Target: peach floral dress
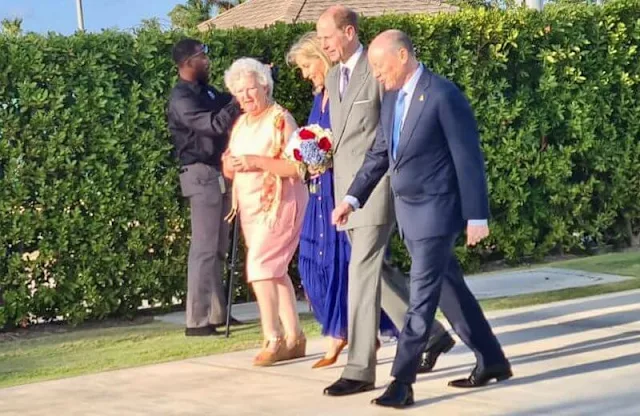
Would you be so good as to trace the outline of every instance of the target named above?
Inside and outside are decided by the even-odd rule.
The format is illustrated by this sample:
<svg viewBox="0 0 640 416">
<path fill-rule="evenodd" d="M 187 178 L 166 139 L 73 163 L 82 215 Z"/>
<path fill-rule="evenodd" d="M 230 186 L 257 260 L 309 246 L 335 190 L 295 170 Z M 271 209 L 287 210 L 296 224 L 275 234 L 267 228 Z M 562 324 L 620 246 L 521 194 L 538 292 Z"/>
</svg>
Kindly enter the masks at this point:
<svg viewBox="0 0 640 416">
<path fill-rule="evenodd" d="M 246 256 L 246 273 L 248 282 L 288 276 L 288 267 L 298 246 L 302 224 L 308 199 L 308 192 L 300 178 L 284 178 L 265 172 L 236 172 L 232 185 L 233 207 L 230 217 L 238 213 L 244 239 L 247 247 Z M 260 119 L 248 125 L 246 114 L 241 116 L 232 130 L 229 145 L 230 156 L 257 155 L 281 158 L 288 139 L 284 134 L 285 118 L 295 124 L 292 115 L 275 103 L 263 113 Z"/>
</svg>

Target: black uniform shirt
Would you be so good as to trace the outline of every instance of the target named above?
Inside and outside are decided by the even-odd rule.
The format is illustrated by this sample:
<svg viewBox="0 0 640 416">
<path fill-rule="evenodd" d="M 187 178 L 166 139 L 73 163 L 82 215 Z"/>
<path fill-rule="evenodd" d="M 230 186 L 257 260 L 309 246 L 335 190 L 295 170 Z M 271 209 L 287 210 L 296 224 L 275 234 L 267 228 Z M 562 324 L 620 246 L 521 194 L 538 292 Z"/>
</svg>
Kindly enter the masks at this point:
<svg viewBox="0 0 640 416">
<path fill-rule="evenodd" d="M 175 155 L 179 160 L 182 166 L 198 163 L 203 163 L 220 169 L 221 164 L 221 156 L 228 144 L 229 133 L 235 121 L 241 113 L 240 106 L 230 94 L 221 92 L 207 85 L 180 80 L 172 91 L 167 111 L 168 125 L 175 149 Z"/>
</svg>

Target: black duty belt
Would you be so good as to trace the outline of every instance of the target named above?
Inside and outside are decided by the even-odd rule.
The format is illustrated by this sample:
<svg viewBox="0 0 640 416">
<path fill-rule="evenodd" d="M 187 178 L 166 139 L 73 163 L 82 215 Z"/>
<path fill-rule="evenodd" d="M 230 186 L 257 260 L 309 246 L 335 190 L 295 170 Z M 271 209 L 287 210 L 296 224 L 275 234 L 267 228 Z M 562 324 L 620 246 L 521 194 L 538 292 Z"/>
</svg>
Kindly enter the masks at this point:
<svg viewBox="0 0 640 416">
<path fill-rule="evenodd" d="M 188 167 L 184 166 L 179 169 L 179 174 L 182 174 L 188 171 Z M 206 164 L 202 164 L 208 166 L 213 169 L 217 171 L 220 171 L 220 169 L 218 166 Z"/>
</svg>

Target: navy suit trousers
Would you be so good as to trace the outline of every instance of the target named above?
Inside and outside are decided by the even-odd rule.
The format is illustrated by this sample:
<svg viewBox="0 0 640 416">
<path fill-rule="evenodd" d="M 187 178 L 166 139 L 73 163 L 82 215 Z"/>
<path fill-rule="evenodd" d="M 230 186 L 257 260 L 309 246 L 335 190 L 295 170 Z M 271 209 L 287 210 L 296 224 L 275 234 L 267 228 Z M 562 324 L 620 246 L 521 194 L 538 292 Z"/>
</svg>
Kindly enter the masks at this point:
<svg viewBox="0 0 640 416">
<path fill-rule="evenodd" d="M 479 369 L 494 365 L 505 363 L 506 359 L 501 347 L 482 311 L 478 302 L 464 281 L 462 270 L 453 252 L 457 234 L 443 237 L 435 237 L 417 241 L 405 239 L 405 244 L 410 254 L 412 261 L 410 273 L 410 305 L 405 320 L 405 324 L 399 338 L 396 355 L 391 374 L 399 381 L 410 384 L 416 382 L 416 372 L 421 355 L 425 350 L 438 305 L 454 330 L 468 347 L 475 353 Z"/>
</svg>

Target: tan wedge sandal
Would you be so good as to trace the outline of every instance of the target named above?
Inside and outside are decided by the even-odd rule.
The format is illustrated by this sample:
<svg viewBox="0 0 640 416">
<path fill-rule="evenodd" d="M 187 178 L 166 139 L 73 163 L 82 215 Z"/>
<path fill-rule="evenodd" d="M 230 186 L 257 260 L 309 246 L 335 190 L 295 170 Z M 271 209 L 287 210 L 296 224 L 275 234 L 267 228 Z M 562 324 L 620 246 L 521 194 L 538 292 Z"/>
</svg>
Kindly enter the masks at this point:
<svg viewBox="0 0 640 416">
<path fill-rule="evenodd" d="M 274 337 L 276 338 L 267 339 L 263 341 L 262 349 L 256 356 L 253 361 L 253 365 L 256 366 L 264 367 L 273 365 L 275 362 L 280 361 L 282 356 L 287 350 L 284 339 L 281 337 Z M 275 348 L 272 347 L 275 345 Z"/>
<path fill-rule="evenodd" d="M 285 348 L 283 348 L 284 352 L 283 356 L 283 360 L 290 360 L 305 357 L 306 353 L 306 336 L 302 332 L 295 338 L 295 342 L 290 346 L 285 343 Z"/>
</svg>

